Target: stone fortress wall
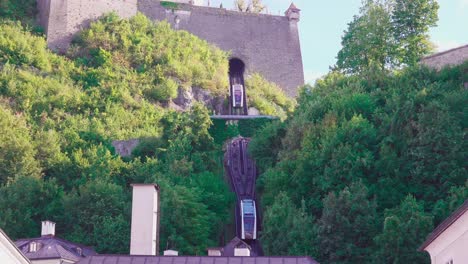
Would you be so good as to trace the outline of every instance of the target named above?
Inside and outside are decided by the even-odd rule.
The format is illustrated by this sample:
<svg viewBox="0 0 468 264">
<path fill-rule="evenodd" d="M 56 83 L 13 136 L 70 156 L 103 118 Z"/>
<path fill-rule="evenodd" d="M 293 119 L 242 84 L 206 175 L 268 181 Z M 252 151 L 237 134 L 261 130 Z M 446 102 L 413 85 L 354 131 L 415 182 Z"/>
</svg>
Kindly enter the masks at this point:
<svg viewBox="0 0 468 264">
<path fill-rule="evenodd" d="M 90 22 L 109 12 L 115 12 L 120 16 L 126 18 L 133 16 L 139 12 L 154 20 L 167 20 L 174 28 L 188 31 L 224 50 L 231 52 L 231 57 L 240 59 L 245 63 L 247 75 L 257 71 L 270 81 L 275 82 L 290 96 L 296 96 L 298 87 L 304 84 L 303 68 L 298 29 L 299 17 L 244 13 L 217 8 L 188 4 L 189 0 L 178 0 L 178 9 L 167 9 L 161 5 L 159 0 L 37 0 L 39 12 L 38 19 L 46 31 L 48 44 L 51 49 L 58 51 L 65 51 L 76 33 L 88 26 Z"/>
<path fill-rule="evenodd" d="M 425 57 L 421 59 L 421 63 L 429 67 L 434 68 L 439 70 L 446 66 L 452 66 L 459 65 L 463 63 L 468 60 L 468 44 L 462 46 L 445 51 L 441 52 Z"/>
<path fill-rule="evenodd" d="M 126 18 L 133 16 L 137 13 L 137 0 L 37 0 L 39 15 L 39 21 L 46 31 L 48 46 L 53 50 L 61 52 L 65 51 L 68 47 L 74 35 L 84 28 L 88 26 L 91 21 L 95 20 L 104 14 L 110 12 L 115 12 L 120 16 Z"/>
</svg>

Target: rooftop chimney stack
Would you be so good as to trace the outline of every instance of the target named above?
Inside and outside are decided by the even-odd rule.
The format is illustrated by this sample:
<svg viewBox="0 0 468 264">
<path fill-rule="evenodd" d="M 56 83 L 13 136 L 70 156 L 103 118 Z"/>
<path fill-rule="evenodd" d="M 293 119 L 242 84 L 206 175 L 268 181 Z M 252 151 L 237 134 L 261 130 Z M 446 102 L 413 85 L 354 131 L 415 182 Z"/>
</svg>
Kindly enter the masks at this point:
<svg viewBox="0 0 468 264">
<path fill-rule="evenodd" d="M 250 257 L 251 255 L 250 249 L 247 247 L 238 247 L 234 248 L 234 256 L 241 256 Z"/>
<path fill-rule="evenodd" d="M 207 249 L 208 251 L 208 256 L 222 256 L 222 248 L 209 248 Z"/>
<path fill-rule="evenodd" d="M 154 184 L 132 184 L 133 189 L 132 206 L 131 234 L 130 249 L 130 255 L 158 255 L 159 241 L 159 186 Z"/>
<path fill-rule="evenodd" d="M 47 220 L 43 221 L 42 222 L 41 236 L 55 236 L 55 224 L 57 223 Z"/>
<path fill-rule="evenodd" d="M 164 256 L 178 256 L 178 251 L 174 250 L 166 250 L 163 252 Z"/>
</svg>

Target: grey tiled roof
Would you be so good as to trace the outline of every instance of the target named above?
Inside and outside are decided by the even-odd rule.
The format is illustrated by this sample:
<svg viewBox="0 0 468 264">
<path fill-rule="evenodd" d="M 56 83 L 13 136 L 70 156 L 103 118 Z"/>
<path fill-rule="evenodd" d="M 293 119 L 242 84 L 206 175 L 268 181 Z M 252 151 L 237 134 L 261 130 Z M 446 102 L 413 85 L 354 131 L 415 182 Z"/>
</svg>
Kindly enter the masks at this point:
<svg viewBox="0 0 468 264">
<path fill-rule="evenodd" d="M 84 257 L 97 254 L 96 252 L 90 248 L 79 244 L 74 243 L 52 236 L 43 236 L 43 237 L 27 239 L 22 239 L 15 242 L 16 246 L 20 249 L 23 254 L 31 260 L 44 259 L 65 259 L 73 261 L 78 261 Z M 36 252 L 30 252 L 30 244 L 33 242 L 39 243 Z M 81 249 L 81 252 L 78 250 Z"/>
<path fill-rule="evenodd" d="M 90 256 L 83 259 L 75 264 L 317 264 L 319 263 L 309 257 L 213 257 L 201 256 L 203 257 L 195 256 L 140 256 L 118 255 L 98 255 L 94 256 Z"/>
</svg>

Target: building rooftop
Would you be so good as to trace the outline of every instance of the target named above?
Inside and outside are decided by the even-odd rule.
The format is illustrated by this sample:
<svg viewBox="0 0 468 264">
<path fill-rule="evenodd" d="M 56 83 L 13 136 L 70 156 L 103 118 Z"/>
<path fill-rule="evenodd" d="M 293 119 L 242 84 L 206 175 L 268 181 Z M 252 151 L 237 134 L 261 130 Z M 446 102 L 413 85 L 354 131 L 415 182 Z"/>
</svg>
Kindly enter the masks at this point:
<svg viewBox="0 0 468 264">
<path fill-rule="evenodd" d="M 99 255 L 95 256 L 90 256 L 83 259 L 75 264 L 317 264 L 319 263 L 309 257 L 219 257 L 197 256 L 151 256 L 117 255 Z"/>
<path fill-rule="evenodd" d="M 97 254 L 92 248 L 78 244 L 70 242 L 66 240 L 55 237 L 50 235 L 37 238 L 21 239 L 15 242 L 16 246 L 20 249 L 23 254 L 31 260 L 46 259 L 63 259 L 70 260 L 74 262 L 79 260 L 84 257 Z"/>
<path fill-rule="evenodd" d="M 430 233 L 424 243 L 420 246 L 419 251 L 424 251 L 427 246 L 429 245 L 448 228 L 455 222 L 465 213 L 468 211 L 468 198 L 459 208 L 440 224 L 436 227 L 432 233 Z"/>
</svg>

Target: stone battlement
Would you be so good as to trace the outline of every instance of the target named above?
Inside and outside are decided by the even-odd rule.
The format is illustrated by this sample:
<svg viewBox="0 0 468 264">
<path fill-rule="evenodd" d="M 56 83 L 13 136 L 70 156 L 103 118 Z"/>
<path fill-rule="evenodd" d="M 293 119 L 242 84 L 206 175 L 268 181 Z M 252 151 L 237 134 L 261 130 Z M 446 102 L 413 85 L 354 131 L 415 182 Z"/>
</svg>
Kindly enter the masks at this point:
<svg viewBox="0 0 468 264">
<path fill-rule="evenodd" d="M 64 52 L 68 48 L 74 35 L 104 14 L 111 12 L 115 12 L 123 18 L 129 18 L 140 12 L 152 20 L 169 22 L 175 29 L 186 30 L 230 53 L 232 57 L 242 60 L 245 65 L 245 71 L 247 75 L 254 72 L 262 74 L 266 79 L 280 85 L 289 96 L 296 96 L 298 87 L 304 84 L 303 68 L 298 29 L 299 11 L 293 4 L 286 12 L 286 16 L 246 13 L 224 9 L 197 5 L 198 1 L 184 0 L 172 1 L 177 3 L 166 7 L 157 0 L 37 0 L 39 13 L 38 20 L 46 31 L 48 45 L 53 51 Z"/>
</svg>

